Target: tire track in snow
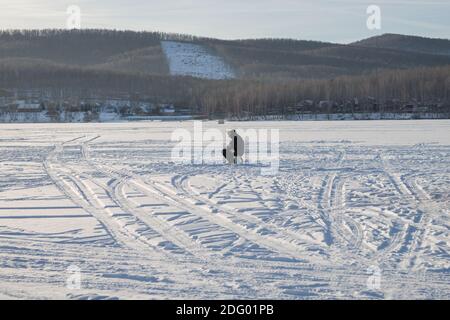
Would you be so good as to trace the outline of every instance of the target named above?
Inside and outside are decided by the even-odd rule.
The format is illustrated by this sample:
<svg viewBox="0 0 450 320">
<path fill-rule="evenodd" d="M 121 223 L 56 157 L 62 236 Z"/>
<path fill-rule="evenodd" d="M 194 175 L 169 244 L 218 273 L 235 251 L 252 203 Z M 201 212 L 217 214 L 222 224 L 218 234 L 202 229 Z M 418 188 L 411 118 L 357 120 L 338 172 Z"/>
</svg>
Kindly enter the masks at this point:
<svg viewBox="0 0 450 320">
<path fill-rule="evenodd" d="M 334 198 L 333 206 L 330 208 L 336 223 L 337 223 L 339 230 L 341 230 L 343 236 L 351 246 L 353 250 L 357 253 L 362 253 L 362 249 L 363 237 L 364 233 L 359 224 L 355 220 L 348 216 L 347 212 L 347 208 L 345 202 L 345 180 L 339 178 L 335 178 L 333 182 Z M 348 229 L 349 237 L 344 236 L 345 232 L 345 229 Z"/>
<path fill-rule="evenodd" d="M 64 145 L 73 141 L 79 140 L 84 137 L 77 137 L 79 138 L 72 139 L 59 145 L 55 146 L 43 163 L 44 170 L 58 189 L 76 204 L 97 219 L 109 236 L 114 241 L 118 243 L 119 242 L 115 233 L 108 225 L 107 221 L 104 221 L 103 217 L 99 217 L 96 211 L 92 206 L 90 202 L 83 198 L 82 192 L 75 180 L 71 178 L 63 172 L 59 172 L 53 167 L 57 166 L 51 162 L 56 162 L 58 152 L 62 152 Z M 67 180 L 68 180 L 74 183 L 74 187 L 69 185 Z"/>
<path fill-rule="evenodd" d="M 111 178 L 120 181 L 112 193 L 116 201 L 122 208 L 136 217 L 141 221 L 172 243 L 185 250 L 201 260 L 215 266 L 216 263 L 210 260 L 218 258 L 217 253 L 213 253 L 185 234 L 183 230 L 178 230 L 178 227 L 171 225 L 161 219 L 152 216 L 152 213 L 141 209 L 130 203 L 123 191 L 123 186 L 128 185 L 141 192 L 147 197 L 154 198 L 165 201 L 173 201 L 169 204 L 180 210 L 186 211 L 186 206 L 175 201 L 162 191 L 147 185 L 132 173 L 125 170 L 119 171 L 95 162 L 88 157 L 87 144 L 83 144 L 83 154 L 85 159 L 98 170 Z M 196 216 L 193 211 L 191 206 L 190 213 Z"/>
<path fill-rule="evenodd" d="M 279 243 L 280 246 L 290 246 L 293 250 L 301 252 L 306 250 L 299 245 L 292 242 L 296 241 L 305 242 L 304 238 L 299 237 L 296 233 L 284 228 L 279 227 L 271 223 L 266 223 L 261 219 L 240 211 L 239 220 L 243 220 L 251 224 L 257 225 L 267 231 L 268 231 L 268 234 L 260 237 L 268 238 Z M 232 217 L 236 215 L 237 212 L 215 203 L 209 197 L 203 197 L 196 194 L 189 184 L 189 177 L 185 175 L 180 175 L 172 178 L 172 183 L 176 190 L 181 193 L 181 198 L 190 198 L 202 203 L 206 203 L 210 209 L 208 210 L 222 216 L 224 212 L 228 216 L 227 219 L 238 226 L 239 222 L 233 221 Z M 282 238 L 272 236 L 274 233 L 282 237 Z M 222 189 L 223 185 L 218 189 Z"/>
<path fill-rule="evenodd" d="M 353 259 L 358 260 L 362 257 L 360 250 L 363 239 L 363 234 L 360 228 L 351 218 L 345 217 L 344 186 L 344 181 L 341 181 L 341 177 L 337 170 L 333 170 L 333 172 L 325 177 L 320 194 L 318 206 L 327 218 L 329 228 L 333 239 L 337 241 L 339 250 L 349 246 L 352 250 Z M 339 154 L 336 165 L 337 167 L 341 167 L 345 160 L 346 155 L 345 151 L 341 151 Z M 350 228 L 346 227 L 344 222 L 350 220 L 355 230 L 355 235 Z"/>
<path fill-rule="evenodd" d="M 145 250 L 149 249 L 147 245 L 139 242 L 137 237 L 128 232 L 112 219 L 110 215 L 101 208 L 99 206 L 98 200 L 80 179 L 65 172 L 66 165 L 57 161 L 57 154 L 64 152 L 63 149 L 66 144 L 79 140 L 86 137 L 83 136 L 64 143 L 55 147 L 44 162 L 44 167 L 47 173 L 59 190 L 75 203 L 92 215 L 102 226 L 107 233 L 117 244 L 138 250 Z M 97 136 L 86 141 L 92 141 L 98 138 Z M 61 165 L 63 166 L 58 169 Z"/>
<path fill-rule="evenodd" d="M 217 214 L 213 213 L 209 208 L 193 205 L 191 202 L 173 195 L 150 180 L 150 186 L 144 182 L 134 181 L 135 185 L 145 192 L 153 192 L 152 189 L 157 191 L 163 197 L 174 205 L 182 208 L 186 208 L 195 215 L 200 217 L 212 223 L 231 231 L 239 236 L 239 237 L 266 248 L 275 253 L 283 254 L 288 257 L 303 261 L 305 257 L 298 252 L 298 247 L 288 242 L 273 238 L 271 239 L 263 237 L 235 223 L 227 217 L 218 212 Z"/>
<path fill-rule="evenodd" d="M 208 261 L 209 252 L 208 252 L 189 237 L 184 235 L 183 232 L 176 232 L 173 226 L 167 224 L 159 218 L 155 217 L 150 213 L 135 206 L 128 200 L 124 191 L 125 185 L 130 183 L 128 179 L 122 179 L 114 190 L 114 197 L 118 202 L 122 208 L 131 213 L 148 226 L 157 232 L 169 241 L 179 247 L 184 249 L 194 256 L 199 258 L 204 261 Z"/>
<path fill-rule="evenodd" d="M 196 206 L 185 199 L 180 198 L 172 194 L 163 188 L 152 182 L 148 184 L 139 177 L 131 172 L 120 172 L 108 167 L 107 171 L 116 178 L 127 178 L 128 183 L 136 187 L 145 194 L 152 195 L 159 194 L 160 198 L 180 209 L 187 210 L 192 214 L 234 233 L 241 238 L 266 248 L 275 253 L 283 254 L 288 257 L 303 261 L 305 257 L 298 252 L 298 247 L 280 239 L 268 239 L 257 234 L 249 230 L 242 226 L 237 225 L 225 216 L 214 214 L 207 208 L 200 206 Z M 91 159 L 91 163 L 102 171 L 105 171 L 104 165 L 94 163 Z M 87 150 L 83 151 L 88 160 Z M 85 150 L 86 145 L 82 146 Z"/>
<path fill-rule="evenodd" d="M 83 159 L 97 170 L 105 175 L 114 181 L 111 185 L 104 185 L 98 184 L 91 176 L 91 180 L 105 190 L 110 199 L 125 211 L 134 217 L 153 231 L 159 234 L 161 237 L 177 247 L 188 252 L 194 256 L 204 261 L 207 260 L 204 249 L 197 244 L 196 242 L 185 236 L 182 233 L 176 232 L 172 226 L 165 223 L 156 217 L 153 217 L 152 214 L 135 206 L 128 200 L 124 191 L 125 185 L 130 184 L 131 177 L 127 174 L 121 173 L 112 169 L 96 163 L 90 159 L 88 151 L 88 143 L 94 139 L 88 140 L 90 141 L 83 142 L 81 147 Z M 161 251 L 161 248 L 150 245 L 155 249 Z M 166 250 L 162 252 L 167 255 L 168 254 Z M 149 241 L 143 241 L 147 243 Z"/>
<path fill-rule="evenodd" d="M 430 195 L 418 184 L 417 179 L 418 176 L 422 176 L 424 174 L 410 174 L 403 176 L 404 182 L 408 187 L 418 203 L 417 210 L 420 211 L 420 219 L 416 224 L 415 229 L 415 233 L 408 250 L 407 255 L 408 262 L 403 264 L 406 268 L 415 269 L 417 259 L 420 254 L 420 251 L 429 233 L 433 228 L 433 217 L 438 217 L 442 215 L 439 211 L 444 208 L 432 201 Z"/>
<path fill-rule="evenodd" d="M 390 246 L 388 253 L 383 253 L 383 255 L 388 254 L 383 260 L 387 260 L 396 249 L 398 254 L 404 257 L 399 263 L 403 268 L 408 269 L 414 268 L 415 261 L 418 256 L 413 253 L 421 248 L 420 247 L 427 233 L 427 230 L 432 227 L 431 224 L 432 220 L 426 212 L 430 210 L 434 211 L 435 204 L 427 200 L 431 198 L 420 188 L 418 188 L 414 178 L 417 174 L 411 173 L 403 175 L 396 173 L 389 161 L 385 159 L 381 153 L 379 156 L 385 173 L 401 196 L 410 198 L 415 201 L 415 207 L 420 211 L 418 219 L 412 223 L 407 222 L 404 226 L 401 237 L 395 237 L 395 246 Z M 407 246 L 407 252 L 398 252 L 402 246 Z M 410 177 L 414 180 L 410 181 Z M 377 257 L 381 256 L 377 253 Z"/>
<path fill-rule="evenodd" d="M 152 194 L 156 191 L 160 193 L 161 197 L 166 200 L 172 201 L 176 204 L 180 205 L 182 208 L 186 209 L 186 205 L 189 209 L 190 203 L 181 202 L 177 199 L 172 198 L 172 195 L 164 190 L 158 189 L 157 187 L 152 190 L 149 190 L 149 185 L 142 181 L 132 173 L 125 170 L 118 171 L 113 169 L 94 162 L 90 164 L 95 164 L 97 169 L 100 169 L 105 170 L 110 173 L 110 177 L 117 179 L 121 177 L 123 179 L 127 179 L 127 183 L 132 183 L 136 186 L 141 187 L 141 190 L 148 190 Z M 311 268 L 313 270 L 320 270 L 320 264 L 314 263 L 315 264 L 302 263 L 302 266 Z M 225 266 L 215 261 L 208 261 L 207 265 L 215 267 L 222 270 Z M 264 243 L 264 246 L 268 247 L 269 249 L 273 248 L 275 252 L 279 252 L 280 245 L 277 243 L 275 247 L 272 244 Z M 245 237 L 250 241 L 254 240 L 253 242 L 261 246 L 259 239 L 260 238 L 254 239 L 250 237 Z M 233 268 L 233 273 L 239 274 L 242 272 L 238 269 Z M 252 264 L 256 262 L 260 269 L 265 263 L 261 265 L 261 263 L 252 260 Z M 295 259 L 303 259 L 303 255 L 296 255 Z M 286 256 L 292 256 L 292 251 L 286 252 Z M 194 212 L 197 211 L 197 207 L 191 207 Z M 345 270 L 342 270 L 342 275 L 345 276 L 346 274 Z M 329 269 L 326 265 L 324 271 Z M 362 277 L 366 276 L 365 275 L 363 270 Z M 283 246 L 287 245 L 283 243 Z M 255 284 L 256 287 L 259 284 Z"/>
</svg>

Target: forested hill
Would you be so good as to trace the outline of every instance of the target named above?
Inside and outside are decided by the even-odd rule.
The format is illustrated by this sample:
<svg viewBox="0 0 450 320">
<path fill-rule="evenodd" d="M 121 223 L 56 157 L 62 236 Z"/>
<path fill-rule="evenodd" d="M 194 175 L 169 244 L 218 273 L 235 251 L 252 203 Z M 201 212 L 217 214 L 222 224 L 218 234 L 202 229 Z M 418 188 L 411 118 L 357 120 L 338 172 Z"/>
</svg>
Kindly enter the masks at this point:
<svg viewBox="0 0 450 320">
<path fill-rule="evenodd" d="M 450 55 L 450 41 L 447 39 L 441 39 L 412 36 L 397 34 L 382 34 L 384 35 L 369 38 L 354 43 L 354 45 L 365 47 L 376 48 L 394 49 L 397 50 L 431 54 L 438 55 Z"/>
<path fill-rule="evenodd" d="M 287 39 L 268 39 L 224 40 L 156 32 L 142 32 L 107 30 L 23 30 L 0 32 L 0 88 L 10 92 L 14 89 L 37 89 L 49 95 L 64 94 L 74 97 L 99 96 L 107 97 L 118 93 L 143 97 L 156 103 L 170 103 L 199 108 L 204 112 L 261 113 L 293 106 L 304 100 L 326 100 L 345 101 L 357 98 L 365 99 L 369 96 L 382 104 L 389 100 L 442 102 L 450 100 L 450 40 L 394 35 L 386 35 L 346 45 L 322 42 Z"/>
<path fill-rule="evenodd" d="M 450 64 L 450 40 L 445 40 L 395 35 L 386 35 L 376 38 L 372 38 L 348 45 L 341 45 L 321 42 L 284 39 L 263 39 L 228 41 L 177 34 L 105 30 L 30 30 L 26 31 L 0 31 L 0 59 L 7 59 L 20 67 L 21 64 L 27 65 L 27 60 L 39 62 L 41 64 L 55 64 L 75 67 L 146 74 L 169 75 L 167 60 L 161 47 L 161 41 L 168 40 L 200 44 L 223 59 L 236 71 L 236 75 L 241 78 L 263 78 L 267 79 L 294 78 L 298 79 L 331 78 L 341 75 L 366 73 L 376 69 L 402 69 L 423 66 L 436 66 Z"/>
</svg>

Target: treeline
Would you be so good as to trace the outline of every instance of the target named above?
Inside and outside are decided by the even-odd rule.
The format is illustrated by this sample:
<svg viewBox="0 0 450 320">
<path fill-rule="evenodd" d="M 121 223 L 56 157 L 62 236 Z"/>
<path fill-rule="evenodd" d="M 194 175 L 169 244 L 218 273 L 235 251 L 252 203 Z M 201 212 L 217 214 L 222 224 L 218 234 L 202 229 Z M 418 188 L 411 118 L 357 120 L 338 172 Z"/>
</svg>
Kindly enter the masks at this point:
<svg viewBox="0 0 450 320">
<path fill-rule="evenodd" d="M 52 96 L 58 98 L 68 97 L 72 98 L 79 97 L 116 97 L 118 93 L 131 96 L 137 94 L 145 95 L 152 101 L 164 103 L 179 103 L 191 105 L 192 93 L 192 88 L 197 87 L 200 80 L 188 77 L 182 79 L 174 77 L 105 70 L 94 68 L 69 67 L 61 64 L 51 64 L 44 60 L 12 59 L 2 59 L 0 63 L 0 88 L 11 89 L 30 90 L 37 89 L 43 92 L 50 92 Z"/>
<path fill-rule="evenodd" d="M 263 38 L 261 39 L 251 39 L 235 40 L 234 42 L 236 45 L 256 48 L 273 50 L 275 48 L 281 51 L 294 51 L 298 52 L 312 50 L 321 48 L 328 47 L 336 46 L 337 44 L 330 43 L 326 42 L 306 40 L 285 39 L 275 38 Z"/>
<path fill-rule="evenodd" d="M 347 112 L 357 105 L 362 105 L 363 110 L 368 112 L 381 111 L 392 104 L 396 104 L 399 112 L 401 107 L 410 103 L 423 103 L 444 106 L 446 112 L 450 112 L 450 66 L 443 67 L 420 68 L 405 70 L 387 70 L 360 76 L 343 76 L 328 80 L 293 80 L 276 82 L 250 81 L 230 81 L 224 84 L 214 84 L 213 88 L 208 88 L 195 94 L 198 99 L 198 103 L 209 113 L 225 113 L 234 115 L 247 114 L 281 114 L 298 111 L 303 107 L 312 112 Z M 325 109 L 319 110 L 322 105 L 321 101 L 327 101 Z M 339 105 L 342 110 L 337 110 Z"/>
<path fill-rule="evenodd" d="M 169 103 L 194 109 L 206 114 L 224 114 L 231 115 L 254 114 L 282 114 L 299 111 L 318 112 L 341 112 L 367 101 L 367 111 L 382 111 L 384 106 L 394 103 L 400 107 L 413 101 L 418 102 L 449 105 L 450 99 L 450 66 L 425 68 L 426 67 L 404 70 L 386 70 L 358 76 L 342 76 L 330 79 L 264 81 L 260 80 L 203 80 L 190 77 L 178 77 L 162 76 L 75 67 L 71 67 L 35 60 L 16 63 L 16 59 L 0 60 L 0 88 L 40 89 L 44 92 L 52 92 L 53 96 L 80 97 L 115 97 L 118 93 L 143 98 L 154 103 Z M 320 103 L 327 100 L 331 103 Z"/>
<path fill-rule="evenodd" d="M 25 29 L 23 30 L 0 30 L 0 41 L 33 41 L 47 39 L 65 40 L 76 39 L 74 40 L 85 39 L 89 41 L 94 40 L 101 40 L 106 42 L 113 41 L 117 41 L 121 42 L 126 41 L 130 44 L 142 42 L 149 43 L 156 43 L 163 40 L 184 41 L 199 41 L 208 39 L 208 38 L 185 34 L 154 31 L 133 31 L 125 30 L 103 29 Z"/>
</svg>

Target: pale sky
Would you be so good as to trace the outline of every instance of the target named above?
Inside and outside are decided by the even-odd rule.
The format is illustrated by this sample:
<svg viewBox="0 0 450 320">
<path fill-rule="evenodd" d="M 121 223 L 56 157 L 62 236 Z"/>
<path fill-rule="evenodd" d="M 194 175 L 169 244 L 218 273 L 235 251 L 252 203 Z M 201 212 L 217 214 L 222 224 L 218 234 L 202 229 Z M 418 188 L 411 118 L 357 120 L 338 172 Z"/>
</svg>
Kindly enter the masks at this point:
<svg viewBox="0 0 450 320">
<path fill-rule="evenodd" d="M 65 28 L 68 15 L 65 10 L 71 5 L 78 5 L 81 10 L 81 28 L 99 28 L 175 32 L 226 39 L 271 37 L 329 41 L 342 43 L 346 43 L 383 33 L 398 33 L 450 39 L 450 0 L 258 0 L 79 0 L 0 0 L 0 29 L 22 29 Z M 366 25 L 368 15 L 365 11 L 369 5 L 378 5 L 381 10 L 381 30 L 369 30 Z"/>
</svg>

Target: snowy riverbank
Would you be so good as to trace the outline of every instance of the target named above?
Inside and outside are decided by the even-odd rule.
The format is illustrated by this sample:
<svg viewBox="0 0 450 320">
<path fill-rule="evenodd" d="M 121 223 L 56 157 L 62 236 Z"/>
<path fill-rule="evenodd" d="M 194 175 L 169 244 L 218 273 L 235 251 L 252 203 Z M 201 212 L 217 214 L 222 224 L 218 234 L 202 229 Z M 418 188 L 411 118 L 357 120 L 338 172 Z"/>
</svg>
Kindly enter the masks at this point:
<svg viewBox="0 0 450 320">
<path fill-rule="evenodd" d="M 112 113 L 102 113 L 95 115 L 89 113 L 75 112 L 69 112 L 63 113 L 55 117 L 51 117 L 45 112 L 19 112 L 17 113 L 0 113 L 0 123 L 55 123 L 106 122 L 149 121 L 176 121 L 191 120 L 195 118 L 194 116 L 185 115 L 173 116 L 130 116 L 122 117 L 118 114 Z M 275 120 L 298 121 L 322 121 L 361 120 L 407 120 L 430 119 L 450 119 L 450 113 L 356 113 L 352 114 L 307 114 L 285 115 L 266 115 L 234 117 L 227 118 L 230 121 L 271 121 Z"/>
</svg>

